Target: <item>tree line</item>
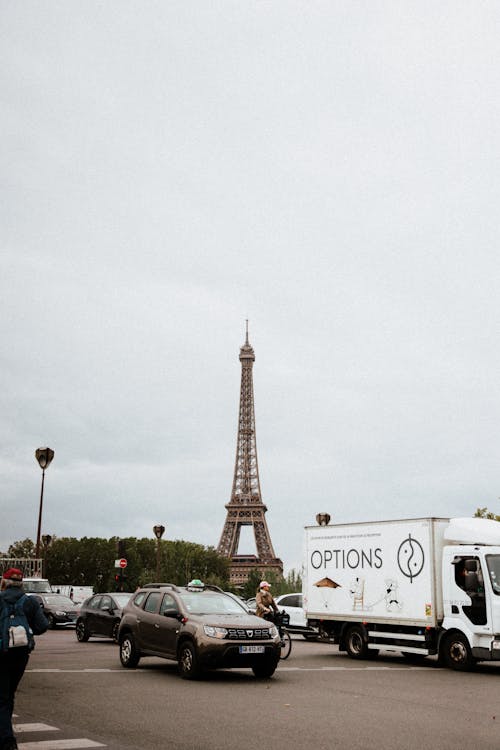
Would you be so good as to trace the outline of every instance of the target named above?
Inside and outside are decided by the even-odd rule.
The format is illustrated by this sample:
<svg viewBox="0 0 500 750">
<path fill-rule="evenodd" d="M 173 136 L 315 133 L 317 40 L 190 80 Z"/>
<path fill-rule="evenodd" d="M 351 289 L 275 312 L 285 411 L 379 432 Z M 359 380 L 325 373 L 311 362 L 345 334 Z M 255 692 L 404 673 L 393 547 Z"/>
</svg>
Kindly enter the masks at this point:
<svg viewBox="0 0 500 750">
<path fill-rule="evenodd" d="M 245 598 L 254 597 L 259 581 L 265 577 L 272 585 L 273 595 L 302 591 L 301 577 L 293 569 L 284 579 L 264 570 L 252 571 L 245 586 L 237 590 L 229 584 L 230 560 L 219 555 L 213 547 L 182 540 L 160 540 L 130 537 L 122 539 L 113 536 L 109 539 L 86 537 L 79 539 L 72 537 L 53 537 L 49 545 L 42 550 L 44 575 L 53 585 L 93 586 L 95 592 L 113 591 L 120 587 L 126 591 L 132 591 L 146 583 L 158 581 L 157 572 L 159 563 L 159 581 L 182 585 L 197 577 L 206 583 L 219 586 L 224 590 L 232 590 Z M 35 544 L 30 538 L 12 543 L 6 553 L 0 553 L 0 557 L 17 558 L 35 558 Z M 128 561 L 124 570 L 115 567 L 115 560 L 123 557 Z M 121 581 L 116 581 L 116 576 L 121 576 Z"/>
</svg>

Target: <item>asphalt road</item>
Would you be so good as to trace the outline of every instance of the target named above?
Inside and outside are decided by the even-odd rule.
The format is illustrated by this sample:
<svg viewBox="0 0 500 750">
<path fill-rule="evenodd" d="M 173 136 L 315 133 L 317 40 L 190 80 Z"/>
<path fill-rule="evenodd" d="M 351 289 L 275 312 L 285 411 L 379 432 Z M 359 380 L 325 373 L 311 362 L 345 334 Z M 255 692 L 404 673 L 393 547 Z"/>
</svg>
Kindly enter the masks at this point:
<svg viewBox="0 0 500 750">
<path fill-rule="evenodd" d="M 250 670 L 216 672 L 196 683 L 180 679 L 174 663 L 155 659 L 142 659 L 137 670 L 125 670 L 120 665 L 117 646 L 106 640 L 91 639 L 88 643 L 77 643 L 74 630 L 51 631 L 40 637 L 17 696 L 15 721 L 22 730 L 18 736 L 20 750 L 63 750 L 67 748 L 106 747 L 112 750 L 232 750 L 249 747 L 270 750 L 312 749 L 382 750 L 484 750 L 500 748 L 500 665 L 484 664 L 471 673 L 457 673 L 438 667 L 434 658 L 415 668 L 398 655 L 382 654 L 376 661 L 356 662 L 339 653 L 336 646 L 294 638 L 291 657 L 280 665 L 272 680 L 256 680 Z"/>
</svg>

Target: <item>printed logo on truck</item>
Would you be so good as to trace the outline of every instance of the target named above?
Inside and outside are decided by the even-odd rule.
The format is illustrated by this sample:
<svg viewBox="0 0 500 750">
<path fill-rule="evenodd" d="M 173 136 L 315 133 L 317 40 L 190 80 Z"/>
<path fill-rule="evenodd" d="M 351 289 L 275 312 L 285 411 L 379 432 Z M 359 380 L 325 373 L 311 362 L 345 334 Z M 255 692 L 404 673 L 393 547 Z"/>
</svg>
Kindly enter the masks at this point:
<svg viewBox="0 0 500 750">
<path fill-rule="evenodd" d="M 317 549 L 312 552 L 310 558 L 311 565 L 316 571 L 322 567 L 327 568 L 330 564 L 337 569 L 343 569 L 348 568 L 352 569 L 370 567 L 378 568 L 382 567 L 382 550 L 379 548 L 364 550 L 359 550 L 353 547 L 347 550 L 341 549 L 328 549 L 321 551 Z"/>
<path fill-rule="evenodd" d="M 423 570 L 425 559 L 423 548 L 421 544 L 409 534 L 407 538 L 403 541 L 399 547 L 397 555 L 397 560 L 399 568 L 404 575 L 410 579 L 410 583 L 413 583 L 413 579 L 419 575 Z"/>
<path fill-rule="evenodd" d="M 365 591 L 365 579 L 357 577 L 351 582 L 350 589 L 350 594 L 352 598 L 352 611 L 358 610 L 371 611 L 378 606 L 381 602 L 385 602 L 385 608 L 387 612 L 395 612 L 403 609 L 403 605 L 398 596 L 398 582 L 394 579 L 385 579 L 385 586 L 383 592 L 378 599 L 369 603 L 365 603 L 364 599 Z"/>
</svg>

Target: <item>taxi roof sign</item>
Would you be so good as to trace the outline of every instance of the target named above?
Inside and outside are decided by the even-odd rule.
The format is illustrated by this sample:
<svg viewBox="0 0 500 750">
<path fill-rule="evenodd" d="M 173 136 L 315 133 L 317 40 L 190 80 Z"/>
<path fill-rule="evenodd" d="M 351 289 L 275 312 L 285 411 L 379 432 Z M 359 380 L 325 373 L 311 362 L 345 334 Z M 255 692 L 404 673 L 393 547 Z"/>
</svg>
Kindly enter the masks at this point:
<svg viewBox="0 0 500 750">
<path fill-rule="evenodd" d="M 187 584 L 187 589 L 192 591 L 195 590 L 204 590 L 205 587 L 203 583 L 200 579 L 193 579 Z"/>
</svg>

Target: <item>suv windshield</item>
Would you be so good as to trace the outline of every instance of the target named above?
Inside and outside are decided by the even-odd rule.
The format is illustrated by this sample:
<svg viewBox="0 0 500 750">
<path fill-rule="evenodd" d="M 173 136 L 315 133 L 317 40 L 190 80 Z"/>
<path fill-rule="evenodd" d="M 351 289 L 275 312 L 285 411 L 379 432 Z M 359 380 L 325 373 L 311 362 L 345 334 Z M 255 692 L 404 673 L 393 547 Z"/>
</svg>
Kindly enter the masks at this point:
<svg viewBox="0 0 500 750">
<path fill-rule="evenodd" d="M 192 614 L 200 615 L 207 614 L 220 614 L 224 615 L 229 614 L 248 614 L 244 608 L 236 601 L 230 597 L 218 592 L 206 591 L 198 592 L 180 592 L 180 597 L 186 610 Z"/>
<path fill-rule="evenodd" d="M 493 590 L 496 595 L 500 595 L 500 555 L 487 555 L 486 560 L 490 578 Z"/>
</svg>

